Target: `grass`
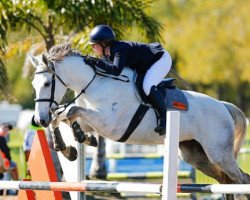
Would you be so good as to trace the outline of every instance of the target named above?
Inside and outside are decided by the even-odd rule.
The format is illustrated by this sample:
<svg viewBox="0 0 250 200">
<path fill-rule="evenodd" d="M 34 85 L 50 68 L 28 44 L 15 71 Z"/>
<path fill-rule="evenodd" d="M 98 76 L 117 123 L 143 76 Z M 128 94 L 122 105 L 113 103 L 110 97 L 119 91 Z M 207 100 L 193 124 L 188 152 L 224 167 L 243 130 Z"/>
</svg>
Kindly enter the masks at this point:
<svg viewBox="0 0 250 200">
<path fill-rule="evenodd" d="M 10 141 L 8 144 L 11 150 L 11 154 L 12 160 L 16 162 L 18 167 L 19 177 L 21 178 L 25 178 L 26 165 L 25 162 L 25 157 L 23 149 L 23 147 L 24 133 L 21 132 L 15 129 L 10 133 Z"/>
<path fill-rule="evenodd" d="M 243 146 L 245 148 L 250 148 L 250 123 L 248 126 L 248 129 L 245 142 Z"/>
</svg>

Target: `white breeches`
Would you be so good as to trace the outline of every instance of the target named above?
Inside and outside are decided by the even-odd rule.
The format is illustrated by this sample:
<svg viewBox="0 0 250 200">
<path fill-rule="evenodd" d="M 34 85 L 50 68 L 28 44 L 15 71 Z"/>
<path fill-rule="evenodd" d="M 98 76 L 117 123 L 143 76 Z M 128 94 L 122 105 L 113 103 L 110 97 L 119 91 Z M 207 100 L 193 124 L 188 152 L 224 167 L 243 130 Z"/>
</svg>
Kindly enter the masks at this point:
<svg viewBox="0 0 250 200">
<path fill-rule="evenodd" d="M 166 50 L 165 52 L 160 59 L 153 64 L 147 71 L 144 78 L 143 83 L 143 89 L 146 95 L 149 95 L 150 91 L 152 86 L 157 85 L 163 80 L 170 70 L 171 68 L 172 63 L 172 59 L 170 55 Z"/>
</svg>

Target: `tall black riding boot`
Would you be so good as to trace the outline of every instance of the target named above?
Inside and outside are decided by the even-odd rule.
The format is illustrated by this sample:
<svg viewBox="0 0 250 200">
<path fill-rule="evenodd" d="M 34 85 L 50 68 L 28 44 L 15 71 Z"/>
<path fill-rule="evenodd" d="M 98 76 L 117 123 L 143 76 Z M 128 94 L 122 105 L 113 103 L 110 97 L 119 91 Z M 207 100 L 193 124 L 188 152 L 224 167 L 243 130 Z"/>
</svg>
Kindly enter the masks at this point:
<svg viewBox="0 0 250 200">
<path fill-rule="evenodd" d="M 158 135 L 164 135 L 166 131 L 166 108 L 165 101 L 163 97 L 160 92 L 159 92 L 155 86 L 153 86 L 150 91 L 150 93 L 148 97 L 153 106 L 157 111 L 160 117 L 160 122 L 159 124 L 154 130 L 160 134 Z"/>
</svg>

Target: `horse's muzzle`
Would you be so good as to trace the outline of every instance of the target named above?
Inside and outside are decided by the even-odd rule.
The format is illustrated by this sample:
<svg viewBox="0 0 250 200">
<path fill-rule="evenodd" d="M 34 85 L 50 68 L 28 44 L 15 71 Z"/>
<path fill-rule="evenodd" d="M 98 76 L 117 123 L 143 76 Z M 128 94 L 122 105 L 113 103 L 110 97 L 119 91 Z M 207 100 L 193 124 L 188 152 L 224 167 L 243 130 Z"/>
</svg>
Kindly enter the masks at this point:
<svg viewBox="0 0 250 200">
<path fill-rule="evenodd" d="M 51 121 L 52 117 L 50 112 L 49 115 L 47 118 L 41 117 L 40 118 L 40 119 L 36 121 L 40 126 L 47 128 L 51 122 L 52 120 Z"/>
<path fill-rule="evenodd" d="M 49 122 L 45 120 L 41 119 L 39 122 L 39 123 L 41 126 L 46 128 L 47 127 L 48 127 L 50 122 Z"/>
</svg>

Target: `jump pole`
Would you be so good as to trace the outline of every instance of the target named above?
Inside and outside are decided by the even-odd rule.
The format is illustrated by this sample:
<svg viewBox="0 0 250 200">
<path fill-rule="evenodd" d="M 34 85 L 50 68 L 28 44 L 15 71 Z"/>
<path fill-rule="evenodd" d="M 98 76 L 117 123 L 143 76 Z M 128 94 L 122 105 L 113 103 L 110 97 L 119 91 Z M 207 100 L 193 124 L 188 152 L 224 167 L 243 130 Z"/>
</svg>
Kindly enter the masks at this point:
<svg viewBox="0 0 250 200">
<path fill-rule="evenodd" d="M 179 138 L 180 116 L 180 112 L 178 111 L 167 111 L 166 116 L 166 136 L 164 140 L 164 152 L 163 173 L 163 183 L 162 196 L 162 200 L 177 200 L 177 183 L 178 179 L 177 175 L 178 171 L 178 156 Z"/>
<path fill-rule="evenodd" d="M 88 181 L 84 180 L 86 181 L 78 182 L 52 182 L 30 181 L 0 181 L 0 189 L 5 189 L 28 190 L 35 190 L 58 191 L 74 191 L 85 192 L 89 191 L 117 193 L 131 192 L 146 193 L 150 193 L 161 194 L 162 186 L 161 184 L 150 184 L 144 183 L 126 182 L 122 182 L 100 181 L 92 181 L 88 180 Z"/>
<path fill-rule="evenodd" d="M 61 182 L 23 181 L 0 181 L 0 189 L 30 190 L 35 190 L 58 191 L 70 191 L 89 192 L 94 191 L 98 192 L 123 193 L 129 192 L 142 193 L 162 194 L 162 185 L 158 184 L 127 182 L 98 181 L 87 181 L 77 182 Z M 183 193 L 190 193 L 194 192 L 201 193 L 227 194 L 250 194 L 250 184 L 180 184 L 177 186 L 176 184 L 177 191 L 173 191 L 174 195 L 176 192 Z M 172 198 L 167 200 L 173 200 Z"/>
</svg>

